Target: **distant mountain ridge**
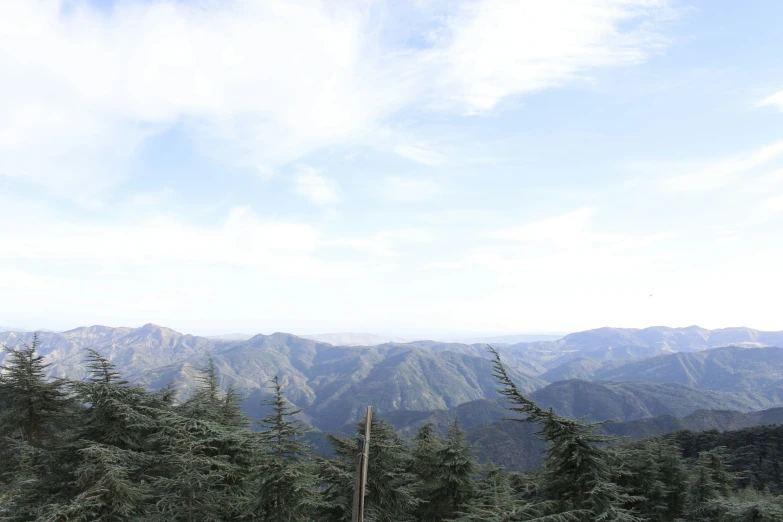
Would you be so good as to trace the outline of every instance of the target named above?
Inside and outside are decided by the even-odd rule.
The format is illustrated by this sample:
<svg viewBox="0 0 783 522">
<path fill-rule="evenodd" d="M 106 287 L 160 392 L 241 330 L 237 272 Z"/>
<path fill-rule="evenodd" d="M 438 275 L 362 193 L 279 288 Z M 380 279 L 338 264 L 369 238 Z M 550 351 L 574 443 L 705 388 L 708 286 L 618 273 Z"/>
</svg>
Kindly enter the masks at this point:
<svg viewBox="0 0 783 522">
<path fill-rule="evenodd" d="M 324 430 L 337 430 L 359 417 L 365 405 L 372 404 L 381 415 L 400 410 L 423 412 L 450 409 L 472 401 L 497 397 L 487 345 L 425 341 L 386 343 L 374 346 L 340 346 L 283 333 L 257 335 L 245 340 L 224 340 L 183 334 L 151 323 L 139 328 L 95 326 L 40 334 L 41 350 L 54 376 L 79 379 L 85 377 L 84 358 L 87 348 L 95 349 L 114 362 L 127 379 L 158 389 L 174 382 L 184 395 L 191 392 L 208 353 L 212 354 L 225 385 L 232 385 L 247 397 L 246 410 L 255 416 L 260 413 L 259 401 L 268 393 L 268 381 L 278 374 L 291 401 L 304 410 L 303 419 Z M 764 408 L 782 401 L 783 362 L 774 348 L 734 348 L 700 351 L 728 340 L 758 345 L 783 339 L 782 332 L 761 332 L 745 328 L 711 331 L 693 327 L 682 329 L 655 327 L 641 330 L 605 328 L 572 334 L 555 341 L 537 341 L 496 347 L 525 394 L 545 387 L 550 381 L 589 378 L 616 381 L 646 381 L 687 385 L 683 387 L 603 384 L 597 387 L 585 381 L 548 389 L 558 391 L 564 411 L 579 415 L 580 394 L 567 391 L 576 386 L 584 387 L 608 413 L 617 409 L 604 399 L 617 395 L 627 402 L 626 411 L 636 411 L 635 417 L 615 413 L 610 418 L 638 418 L 667 412 L 658 407 L 650 408 L 638 398 L 666 397 L 671 403 L 688 399 L 694 408 L 716 408 L 715 400 L 736 401 L 731 406 L 743 410 Z M 30 341 L 32 332 L 0 332 L 0 344 L 11 346 Z M 719 397 L 692 391 L 696 388 L 735 393 Z M 671 354 L 673 346 L 687 353 Z"/>
<path fill-rule="evenodd" d="M 406 343 L 411 342 L 411 339 L 393 336 L 388 336 L 365 333 L 343 332 L 341 333 L 330 333 L 303 335 L 299 336 L 303 338 L 327 343 L 340 346 L 375 346 L 390 343 Z"/>
</svg>

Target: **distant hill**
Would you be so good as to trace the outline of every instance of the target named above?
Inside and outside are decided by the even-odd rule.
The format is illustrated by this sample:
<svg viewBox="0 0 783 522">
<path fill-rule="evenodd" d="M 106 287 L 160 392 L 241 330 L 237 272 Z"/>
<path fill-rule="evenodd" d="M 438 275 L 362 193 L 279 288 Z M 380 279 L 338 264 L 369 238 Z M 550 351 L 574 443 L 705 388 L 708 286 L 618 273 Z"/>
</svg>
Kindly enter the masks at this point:
<svg viewBox="0 0 783 522">
<path fill-rule="evenodd" d="M 554 341 L 563 338 L 566 334 L 515 334 L 513 335 L 491 336 L 480 337 L 439 339 L 445 342 L 454 342 L 468 344 L 484 343 L 493 345 L 500 344 L 513 344 L 542 341 Z"/>
<path fill-rule="evenodd" d="M 759 412 L 747 413 L 700 410 L 682 419 L 669 416 L 662 416 L 644 420 L 604 424 L 601 429 L 605 434 L 638 439 L 665 435 L 679 442 L 686 442 L 690 439 L 699 439 L 718 442 L 706 446 L 704 449 L 726 444 L 721 437 L 710 436 L 714 433 L 736 433 L 736 430 L 753 430 L 768 425 L 780 425 L 783 421 L 783 407 Z M 546 445 L 536 436 L 539 426 L 530 423 L 510 421 L 498 421 L 493 423 L 474 427 L 467 429 L 467 439 L 473 446 L 475 454 L 481 463 L 493 463 L 504 467 L 509 470 L 523 471 L 533 469 L 541 465 Z M 761 445 L 751 445 L 746 447 L 752 451 L 765 452 Z M 776 446 L 771 453 L 781 453 L 780 446 Z M 687 456 L 693 456 L 693 450 Z"/>
<path fill-rule="evenodd" d="M 246 397 L 245 410 L 255 417 L 262 411 L 259 405 L 269 392 L 269 382 L 275 375 L 279 375 L 287 397 L 297 406 L 304 409 L 303 418 L 320 429 L 334 431 L 360 417 L 366 404 L 372 405 L 379 414 L 399 409 L 416 410 L 448 409 L 469 401 L 497 396 L 491 365 L 487 358 L 449 350 L 431 350 L 408 344 L 389 344 L 371 347 L 335 346 L 282 333 L 255 336 L 245 341 L 228 341 L 182 334 L 170 329 L 149 324 L 139 328 L 84 327 L 60 333 L 41 333 L 41 352 L 51 364 L 49 371 L 54 376 L 79 379 L 85 376 L 84 358 L 87 348 L 95 349 L 115 363 L 128 380 L 157 389 L 174 382 L 183 397 L 194 389 L 199 367 L 204 365 L 208 353 L 212 354 L 224 386 L 232 385 Z M 547 384 L 529 372 L 512 368 L 513 376 L 528 393 Z M 32 336 L 30 332 L 7 332 L 0 334 L 0 343 L 14 346 L 23 340 L 29 342 Z M 0 363 L 6 354 L 0 353 Z"/>
<path fill-rule="evenodd" d="M 245 340 L 228 340 L 187 335 L 151 323 L 139 328 L 92 326 L 57 333 L 41 332 L 41 350 L 54 376 L 84 378 L 84 355 L 89 347 L 108 357 L 128 379 L 157 389 L 174 382 L 183 397 L 191 392 L 208 353 L 212 354 L 225 386 L 232 385 L 246 397 L 245 410 L 255 417 L 263 412 L 259 402 L 267 396 L 269 379 L 278 374 L 291 401 L 304 410 L 301 417 L 322 430 L 340 430 L 360 416 L 368 403 L 383 415 L 402 410 L 424 412 L 453 409 L 476 400 L 498 397 L 486 345 L 425 341 L 386 343 L 374 346 L 340 346 L 283 333 L 257 335 Z M 658 327 L 640 330 L 606 328 L 569 335 L 557 341 L 538 341 L 497 347 L 523 392 L 536 392 L 543 405 L 554 405 L 564 413 L 593 418 L 626 420 L 666 414 L 681 416 L 699 408 L 751 410 L 783 403 L 780 348 L 730 348 L 700 351 L 711 343 L 742 338 L 758 343 L 775 341 L 777 334 L 746 329 L 711 331 L 696 328 L 676 329 Z M 0 344 L 14 345 L 33 336 L 30 332 L 0 332 Z M 653 383 L 592 383 L 572 377 L 587 377 L 592 371 L 594 378 L 615 381 L 649 381 Z M 639 359 L 645 355 L 674 347 L 692 352 Z M 547 386 L 551 380 L 569 381 Z M 475 412 L 478 417 L 489 412 Z"/>
<path fill-rule="evenodd" d="M 209 339 L 223 340 L 232 341 L 244 341 L 248 340 L 253 337 L 253 334 L 239 333 L 226 333 L 228 334 L 223 334 L 208 336 Z"/>
<path fill-rule="evenodd" d="M 340 346 L 373 346 L 390 343 L 405 343 L 411 340 L 399 337 L 378 335 L 366 333 L 348 333 L 329 333 L 305 335 L 299 336 L 303 338 L 327 343 Z"/>
<path fill-rule="evenodd" d="M 585 358 L 600 361 L 609 361 L 642 359 L 679 352 L 695 352 L 732 345 L 751 347 L 783 346 L 783 332 L 767 332 L 745 328 L 732 328 L 709 330 L 694 326 L 684 328 L 652 327 L 642 329 L 602 328 L 570 334 L 558 340 L 520 343 L 505 347 L 510 352 L 515 352 L 518 356 L 541 365 L 545 372 L 575 359 Z"/>
<path fill-rule="evenodd" d="M 783 348 L 772 347 L 756 348 L 746 348 L 733 346 L 694 353 L 680 353 L 656 357 L 623 365 L 615 368 L 601 368 L 595 372 L 594 378 L 616 381 L 644 381 L 660 383 L 678 383 L 708 390 L 741 392 L 751 391 L 773 395 L 779 395 L 783 382 Z"/>
<path fill-rule="evenodd" d="M 769 408 L 779 402 L 751 393 L 738 393 L 709 391 L 672 383 L 623 382 L 619 383 L 570 380 L 554 383 L 530 393 L 529 397 L 542 407 L 552 408 L 560 414 L 576 418 L 584 418 L 589 421 L 611 421 L 620 422 L 661 416 L 684 417 L 698 410 L 732 410 L 738 412 L 749 412 Z M 404 432 L 411 433 L 427 422 L 432 422 L 442 431 L 456 418 L 466 429 L 494 422 L 510 415 L 502 399 L 470 401 L 447 411 L 397 411 L 385 414 L 389 421 Z"/>
<path fill-rule="evenodd" d="M 541 374 L 541 378 L 549 382 L 554 382 L 573 379 L 589 379 L 608 362 L 586 357 L 578 357 L 578 358 L 567 361 Z M 613 366 L 627 362 L 625 361 L 609 361 L 615 363 Z"/>
</svg>

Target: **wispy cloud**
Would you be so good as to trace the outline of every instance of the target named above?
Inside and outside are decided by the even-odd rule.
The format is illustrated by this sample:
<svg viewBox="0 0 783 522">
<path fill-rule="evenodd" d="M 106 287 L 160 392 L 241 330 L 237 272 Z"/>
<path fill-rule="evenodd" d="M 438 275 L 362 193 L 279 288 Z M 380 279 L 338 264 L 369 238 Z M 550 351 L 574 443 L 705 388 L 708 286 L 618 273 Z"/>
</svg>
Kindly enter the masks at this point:
<svg viewBox="0 0 783 522">
<path fill-rule="evenodd" d="M 674 15 L 665 0 L 594 0 L 590 1 L 550 0 L 543 2 L 511 2 L 498 0 L 465 4 L 453 21 L 451 28 L 451 41 L 442 56 L 448 64 L 447 81 L 453 82 L 451 100 L 468 112 L 490 110 L 505 97 L 560 85 L 594 68 L 639 63 L 668 44 L 656 22 Z"/>
<path fill-rule="evenodd" d="M 751 151 L 718 159 L 698 162 L 687 162 L 671 164 L 659 164 L 656 168 L 660 170 L 674 171 L 681 171 L 677 174 L 665 178 L 661 181 L 661 185 L 664 189 L 674 192 L 688 192 L 709 191 L 725 187 L 740 179 L 745 175 L 769 164 L 773 161 L 783 156 L 783 140 Z"/>
<path fill-rule="evenodd" d="M 590 242 L 605 242 L 615 240 L 616 236 L 592 233 L 589 229 L 591 221 L 597 213 L 597 209 L 590 207 L 585 207 L 553 217 L 547 218 L 518 226 L 506 228 L 489 232 L 486 236 L 491 239 L 519 242 L 550 242 L 566 246 L 575 246 Z"/>
<path fill-rule="evenodd" d="M 298 173 L 294 176 L 294 181 L 297 193 L 317 205 L 323 205 L 334 204 L 340 201 L 338 186 L 335 181 L 321 175 L 318 170 L 311 167 L 302 167 Z"/>
<path fill-rule="evenodd" d="M 443 154 L 434 150 L 422 146 L 406 145 L 400 145 L 394 148 L 394 152 L 400 156 L 423 165 L 434 166 L 442 165 L 446 160 L 446 156 Z"/>
<path fill-rule="evenodd" d="M 673 233 L 663 232 L 647 235 L 630 235 L 598 231 L 593 221 L 599 210 L 593 207 L 584 207 L 569 212 L 516 226 L 487 232 L 483 235 L 488 239 L 497 240 L 507 247 L 500 250 L 514 250 L 513 245 L 528 243 L 553 245 L 561 251 L 575 252 L 599 249 L 606 253 L 638 250 L 646 248 L 658 242 L 674 237 Z M 496 250 L 492 248 L 483 248 L 484 253 Z"/>
<path fill-rule="evenodd" d="M 288 270 L 286 264 L 299 259 L 295 264 L 301 264 L 318 248 L 321 240 L 320 231 L 311 225 L 289 222 L 265 220 L 246 207 L 236 207 L 216 227 L 196 226 L 170 216 L 154 216 L 142 220 L 115 224 L 89 224 L 73 221 L 54 222 L 39 220 L 32 216 L 4 234 L 9 246 L 3 251 L 3 260 L 53 261 L 118 262 L 140 265 L 154 265 L 161 262 L 200 262 L 256 266 L 283 271 Z"/>
<path fill-rule="evenodd" d="M 0 173 L 44 186 L 56 194 L 85 199 L 124 179 L 128 162 L 142 142 L 178 123 L 185 124 L 201 149 L 227 162 L 270 172 L 321 148 L 360 139 L 399 109 L 444 101 L 469 112 L 489 109 L 505 97 L 561 84 L 596 67 L 640 62 L 662 42 L 655 21 L 668 7 L 663 0 L 593 0 L 508 3 L 502 0 L 468 2 L 439 24 L 438 37 L 429 49 L 405 48 L 383 41 L 370 6 L 360 3 L 333 8 L 315 0 L 289 1 L 285 0 L 188 3 L 130 1 L 116 3 L 109 12 L 100 12 L 85 0 L 69 2 L 67 11 L 58 0 L 15 0 L 0 2 L 0 67 L 4 80 L 0 85 Z M 436 151 L 413 144 L 398 147 L 396 153 L 427 165 L 441 164 L 444 158 Z"/>
<path fill-rule="evenodd" d="M 382 179 L 378 189 L 380 197 L 389 201 L 396 202 L 415 202 L 430 201 L 437 198 L 443 194 L 443 188 L 441 184 L 433 179 L 418 177 L 409 177 L 389 176 Z"/>
<path fill-rule="evenodd" d="M 783 111 L 783 91 L 780 91 L 765 98 L 759 102 L 758 106 L 771 106 Z"/>
<path fill-rule="evenodd" d="M 422 228 L 400 228 L 384 230 L 368 236 L 342 237 L 329 240 L 326 245 L 345 247 L 370 255 L 378 257 L 396 257 L 401 255 L 400 247 L 406 245 L 428 243 L 434 240 L 432 231 Z"/>
</svg>

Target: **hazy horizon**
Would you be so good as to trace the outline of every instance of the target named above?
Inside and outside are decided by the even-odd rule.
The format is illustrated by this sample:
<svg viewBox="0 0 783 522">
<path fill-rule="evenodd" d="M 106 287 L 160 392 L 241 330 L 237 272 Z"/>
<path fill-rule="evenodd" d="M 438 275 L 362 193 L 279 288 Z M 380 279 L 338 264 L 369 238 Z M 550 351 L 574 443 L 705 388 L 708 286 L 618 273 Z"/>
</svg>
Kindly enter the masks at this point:
<svg viewBox="0 0 783 522">
<path fill-rule="evenodd" d="M 714 328 L 708 328 L 701 325 L 652 325 L 638 326 L 605 325 L 584 329 L 578 329 L 556 332 L 515 330 L 503 331 L 448 331 L 409 329 L 387 329 L 379 328 L 334 330 L 328 331 L 314 331 L 306 329 L 288 328 L 258 328 L 232 329 L 183 329 L 170 325 L 151 322 L 138 324 L 87 324 L 63 328 L 54 328 L 46 327 L 28 328 L 17 325 L 7 325 L 0 322 L 0 331 L 48 331 L 60 333 L 80 328 L 85 328 L 93 326 L 139 328 L 147 324 L 154 324 L 160 327 L 169 328 L 180 333 L 211 338 L 234 334 L 252 336 L 260 334 L 269 335 L 276 333 L 285 333 L 302 337 L 324 335 L 340 335 L 351 334 L 401 338 L 405 341 L 428 340 L 447 342 L 466 342 L 479 339 L 490 340 L 494 338 L 511 337 L 563 337 L 569 334 L 604 328 L 631 329 L 640 329 L 660 327 L 679 329 L 695 326 L 711 330 L 738 328 L 746 328 L 762 331 L 783 331 L 783 330 L 769 330 L 746 325 L 733 325 Z"/>
</svg>

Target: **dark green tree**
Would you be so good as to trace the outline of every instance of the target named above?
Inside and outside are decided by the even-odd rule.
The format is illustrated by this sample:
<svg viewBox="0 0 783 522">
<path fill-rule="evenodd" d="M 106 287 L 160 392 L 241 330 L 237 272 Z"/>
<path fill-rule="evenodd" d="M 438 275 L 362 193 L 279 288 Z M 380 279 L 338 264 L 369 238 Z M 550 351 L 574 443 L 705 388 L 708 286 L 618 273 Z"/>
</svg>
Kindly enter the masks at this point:
<svg viewBox="0 0 783 522">
<path fill-rule="evenodd" d="M 522 515 L 527 504 L 520 497 L 512 485 L 510 476 L 499 467 L 495 466 L 488 466 L 476 485 L 476 495 L 469 505 L 464 507 L 456 518 L 456 522 L 506 522 Z"/>
<path fill-rule="evenodd" d="M 416 496 L 418 486 L 415 474 L 410 471 L 412 467 L 410 448 L 386 421 L 373 417 L 371 427 L 365 517 L 366 522 L 397 522 L 411 520 L 421 500 Z M 327 503 L 321 519 L 331 522 L 350 520 L 358 453 L 358 436 L 353 438 L 329 435 L 336 458 L 322 460 L 321 475 L 326 484 L 325 497 Z M 357 423 L 357 435 L 364 433 L 364 422 Z"/>
<path fill-rule="evenodd" d="M 30 344 L 23 342 L 21 347 L 14 349 L 3 347 L 7 355 L 6 363 L 0 369 L 0 436 L 23 441 L 33 446 L 44 447 L 50 444 L 56 437 L 55 425 L 62 420 L 68 408 L 69 400 L 60 380 L 47 380 L 45 369 L 50 365 L 43 363 L 43 356 L 37 354 L 40 344 L 39 337 L 36 332 Z"/>
<path fill-rule="evenodd" d="M 638 511 L 644 519 L 654 522 L 666 522 L 675 520 L 683 516 L 688 485 L 688 475 L 677 448 L 658 440 L 650 440 L 635 444 L 624 450 L 621 456 L 627 467 L 627 472 L 618 481 L 627 486 L 634 500 L 629 504 Z"/>
<path fill-rule="evenodd" d="M 35 333 L 30 344 L 23 342 L 18 349 L 3 348 L 6 352 L 5 364 L 0 367 L 0 485 L 0 496 L 5 496 L 7 505 L 13 504 L 14 510 L 7 520 L 29 520 L 34 518 L 52 498 L 60 498 L 67 496 L 70 462 L 67 455 L 61 452 L 62 443 L 69 430 L 69 422 L 72 403 L 66 392 L 62 381 L 47 379 L 45 371 L 48 366 L 37 352 L 40 345 L 39 335 Z"/>
<path fill-rule="evenodd" d="M 735 477 L 727 471 L 724 461 L 723 448 L 716 448 L 712 450 L 701 452 L 691 471 L 691 482 L 688 492 L 688 502 L 687 513 L 690 520 L 707 522 L 720 520 L 725 512 L 726 500 L 731 492 L 731 487 Z"/>
<path fill-rule="evenodd" d="M 474 476 L 477 471 L 477 465 L 472 453 L 471 448 L 467 445 L 464 432 L 460 427 L 457 420 L 449 425 L 447 434 L 441 448 L 437 451 L 436 470 L 436 486 L 432 492 L 430 503 L 430 520 L 437 521 L 452 518 L 473 499 L 475 492 Z"/>
<path fill-rule="evenodd" d="M 254 472 L 256 478 L 252 489 L 254 493 L 249 501 L 247 518 L 267 522 L 304 522 L 312 520 L 317 510 L 321 505 L 319 479 L 316 466 L 311 454 L 311 447 L 302 439 L 308 430 L 293 417 L 301 411 L 290 406 L 284 396 L 282 387 L 277 376 L 272 381 L 273 398 L 264 404 L 272 407 L 272 412 L 264 417 L 258 424 L 264 431 L 260 434 L 262 451 Z"/>
<path fill-rule="evenodd" d="M 173 391 L 168 389 L 158 393 L 152 393 L 141 387 L 128 385 L 108 360 L 93 350 L 88 350 L 87 365 L 90 371 L 86 380 L 68 383 L 76 399 L 83 405 L 78 414 L 78 427 L 72 431 L 72 438 L 64 442 L 64 450 L 78 458 L 74 474 L 72 498 L 68 503 L 50 505 L 44 520 L 55 522 L 61 520 L 86 521 L 99 520 L 109 522 L 145 520 L 146 506 L 152 495 L 147 478 L 152 467 L 149 450 L 149 441 L 158 431 L 158 419 L 170 409 Z"/>
<path fill-rule="evenodd" d="M 593 522 L 635 522 L 641 519 L 625 506 L 634 500 L 614 479 L 623 464 L 617 453 L 608 445 L 616 440 L 597 433 L 598 424 L 561 416 L 551 410 L 545 410 L 523 395 L 508 375 L 498 353 L 490 347 L 494 360 L 494 373 L 501 385 L 500 393 L 512 404 L 509 409 L 525 416 L 518 421 L 533 422 L 541 426 L 540 436 L 549 444 L 544 461 L 541 490 L 542 499 L 550 502 L 555 515 Z"/>
<path fill-rule="evenodd" d="M 435 432 L 435 426 L 431 423 L 427 423 L 419 429 L 413 441 L 411 465 L 411 471 L 416 477 L 416 496 L 423 500 L 418 506 L 415 513 L 415 520 L 425 521 L 434 519 L 433 510 L 438 510 L 435 501 L 435 491 L 439 485 L 439 456 L 443 445 L 441 440 Z"/>
<path fill-rule="evenodd" d="M 259 451 L 257 439 L 247 428 L 248 420 L 241 412 L 238 395 L 233 392 L 223 393 L 218 383 L 218 371 L 213 359 L 209 355 L 207 367 L 202 368 L 198 388 L 187 401 L 158 417 L 156 431 L 150 438 L 149 456 L 152 460 L 150 486 L 154 494 L 154 512 L 149 515 L 149 520 L 164 521 L 210 522 L 236 519 L 243 514 L 248 501 L 252 484 L 252 473 Z"/>
</svg>

